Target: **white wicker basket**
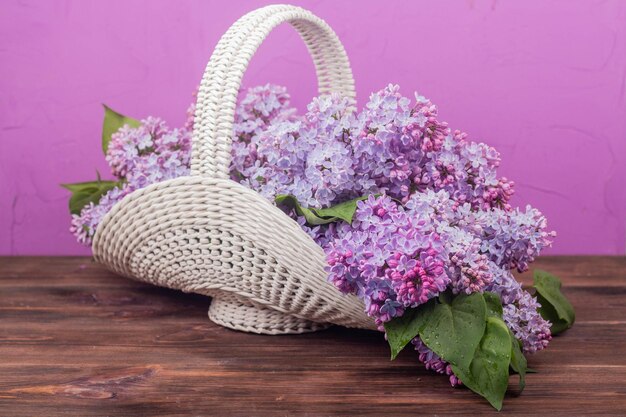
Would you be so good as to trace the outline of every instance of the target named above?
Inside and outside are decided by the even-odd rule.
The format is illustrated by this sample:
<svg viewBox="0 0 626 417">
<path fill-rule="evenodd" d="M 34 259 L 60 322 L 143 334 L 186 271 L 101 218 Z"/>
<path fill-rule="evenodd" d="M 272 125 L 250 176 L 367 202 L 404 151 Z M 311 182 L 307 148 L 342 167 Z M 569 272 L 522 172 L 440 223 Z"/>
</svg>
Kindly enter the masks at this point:
<svg viewBox="0 0 626 417">
<path fill-rule="evenodd" d="M 324 268 L 326 263 L 323 251 L 293 220 L 259 194 L 229 179 L 232 134 L 235 108 L 242 77 L 254 52 L 273 28 L 288 21 L 299 33 L 306 44 L 315 64 L 320 94 L 338 92 L 354 100 L 355 90 L 349 62 L 341 42 L 327 24 L 306 10 L 288 5 L 273 5 L 258 9 L 240 18 L 219 41 L 205 71 L 198 95 L 193 144 L 191 175 L 155 184 L 131 193 L 113 207 L 99 226 L 93 242 L 94 259 L 120 274 L 160 286 L 213 296 L 208 315 L 211 320 L 232 329 L 267 334 L 303 333 L 324 328 L 331 324 L 374 329 L 373 320 L 366 316 L 362 302 L 355 297 L 343 295 L 328 282 Z"/>
</svg>

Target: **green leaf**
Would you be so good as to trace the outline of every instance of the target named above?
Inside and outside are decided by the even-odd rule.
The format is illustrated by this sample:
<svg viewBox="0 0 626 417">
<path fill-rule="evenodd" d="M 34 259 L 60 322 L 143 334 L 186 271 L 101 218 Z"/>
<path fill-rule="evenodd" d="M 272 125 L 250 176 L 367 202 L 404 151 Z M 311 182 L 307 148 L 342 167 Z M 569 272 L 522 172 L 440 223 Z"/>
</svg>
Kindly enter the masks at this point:
<svg viewBox="0 0 626 417">
<path fill-rule="evenodd" d="M 367 197 L 362 197 L 355 199 L 344 202 L 328 208 L 313 209 L 316 215 L 323 218 L 334 217 L 342 220 L 348 223 L 351 223 L 355 212 L 357 208 L 357 202 L 367 199 Z"/>
<path fill-rule="evenodd" d="M 91 202 L 97 204 L 101 197 L 109 191 L 117 186 L 121 185 L 122 182 L 101 180 L 95 181 L 70 184 L 62 184 L 60 185 L 73 193 L 69 201 L 70 214 L 79 214 L 83 208 Z"/>
<path fill-rule="evenodd" d="M 523 391 L 525 387 L 525 376 L 528 371 L 527 361 L 521 349 L 521 345 L 509 328 L 509 333 L 511 344 L 511 359 L 510 366 L 514 372 L 519 373 L 519 386 L 521 391 Z"/>
<path fill-rule="evenodd" d="M 566 320 L 560 319 L 558 314 L 555 308 L 551 304 L 551 303 L 539 294 L 537 294 L 537 301 L 541 306 L 538 310 L 542 317 L 550 322 L 551 324 L 550 330 L 552 335 L 557 335 L 563 332 L 568 329 L 573 325 Z"/>
<path fill-rule="evenodd" d="M 443 304 L 451 304 L 455 296 L 454 295 L 451 289 L 450 291 L 449 289 L 445 291 L 440 293 L 438 297 L 439 302 Z"/>
<path fill-rule="evenodd" d="M 297 214 L 300 216 L 304 216 L 306 221 L 310 225 L 321 225 L 330 223 L 339 220 L 335 217 L 327 218 L 321 218 L 316 215 L 314 211 L 308 208 L 301 206 L 295 197 L 290 195 L 277 195 L 275 198 L 275 202 L 278 206 L 282 205 L 291 208 L 295 209 Z"/>
<path fill-rule="evenodd" d="M 483 295 L 486 303 L 487 311 L 487 315 L 495 317 L 502 318 L 503 309 L 500 297 L 498 294 L 491 292 L 484 292 Z"/>
<path fill-rule="evenodd" d="M 537 299 L 541 306 L 539 311 L 543 318 L 552 323 L 551 331 L 553 335 L 560 333 L 569 328 L 575 323 L 575 312 L 573 306 L 561 292 L 561 281 L 553 275 L 545 271 L 539 270 L 534 270 L 534 287 L 537 292 Z"/>
<path fill-rule="evenodd" d="M 102 145 L 103 153 L 106 155 L 109 143 L 112 135 L 125 125 L 127 125 L 133 128 L 139 127 L 141 123 L 137 120 L 118 113 L 107 106 L 103 105 L 105 112 L 102 134 Z"/>
<path fill-rule="evenodd" d="M 446 361 L 457 366 L 467 369 L 471 363 L 473 354 L 482 339 L 485 330 L 487 311 L 485 299 L 481 293 L 475 293 L 470 295 L 461 294 L 453 298 L 450 303 L 446 302 L 435 304 L 432 309 L 426 309 L 421 312 L 423 323 L 419 332 L 421 340 L 432 350 Z"/>
<path fill-rule="evenodd" d="M 487 319 L 484 333 L 468 367 L 451 364 L 452 370 L 468 388 L 487 399 L 492 406 L 498 410 L 502 409 L 502 402 L 508 385 L 509 373 L 509 365 L 511 361 L 511 345 L 509 331 L 502 319 L 491 316 Z"/>
<path fill-rule="evenodd" d="M 433 299 L 415 308 L 405 310 L 404 314 L 400 317 L 395 318 L 384 324 L 388 342 L 391 350 L 391 360 L 395 359 L 397 356 L 411 340 L 417 336 L 424 323 L 424 318 L 428 316 L 428 311 L 434 308 L 436 301 Z"/>
<path fill-rule="evenodd" d="M 365 200 L 367 196 L 358 198 L 348 201 L 339 204 L 328 208 L 309 208 L 301 206 L 295 197 L 291 195 L 282 194 L 275 197 L 275 202 L 278 206 L 283 205 L 295 209 L 297 214 L 305 217 L 306 222 L 310 225 L 322 225 L 342 220 L 351 223 L 356 210 L 358 201 Z"/>
</svg>

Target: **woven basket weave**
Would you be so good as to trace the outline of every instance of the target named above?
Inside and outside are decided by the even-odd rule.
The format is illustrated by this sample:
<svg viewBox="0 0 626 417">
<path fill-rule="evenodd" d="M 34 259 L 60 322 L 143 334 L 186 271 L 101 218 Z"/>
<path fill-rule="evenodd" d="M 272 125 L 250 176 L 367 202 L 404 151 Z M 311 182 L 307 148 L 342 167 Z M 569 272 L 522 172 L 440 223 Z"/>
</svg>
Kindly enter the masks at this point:
<svg viewBox="0 0 626 417">
<path fill-rule="evenodd" d="M 229 179 L 232 134 L 236 102 L 243 74 L 258 46 L 277 25 L 288 22 L 297 30 L 306 44 L 315 64 L 320 94 L 338 92 L 355 101 L 354 83 L 348 59 L 341 42 L 327 24 L 306 10 L 289 5 L 273 5 L 258 9 L 240 18 L 219 41 L 205 71 L 199 90 L 194 124 L 191 175 L 157 183 L 129 194 L 114 206 L 99 225 L 93 241 L 94 258 L 119 274 L 152 284 L 213 297 L 209 310 L 209 318 L 216 323 L 233 329 L 264 334 L 304 333 L 321 329 L 331 324 L 373 329 L 374 321 L 365 315 L 363 303 L 356 297 L 343 295 L 327 281 L 325 253 L 293 220 L 259 194 Z"/>
</svg>

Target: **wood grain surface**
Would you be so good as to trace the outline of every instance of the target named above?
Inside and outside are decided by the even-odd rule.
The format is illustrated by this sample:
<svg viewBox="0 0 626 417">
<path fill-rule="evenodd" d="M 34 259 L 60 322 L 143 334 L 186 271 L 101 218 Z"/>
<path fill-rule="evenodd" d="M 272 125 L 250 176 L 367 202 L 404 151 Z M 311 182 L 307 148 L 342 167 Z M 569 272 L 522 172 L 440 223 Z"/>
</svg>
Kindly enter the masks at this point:
<svg viewBox="0 0 626 417">
<path fill-rule="evenodd" d="M 497 414 L 483 399 L 464 388 L 451 389 L 445 377 L 425 370 L 417 361 L 416 353 L 407 348 L 396 361 L 389 362 L 389 349 L 380 333 L 334 328 L 318 333 L 294 336 L 263 336 L 241 333 L 218 327 L 207 319 L 208 298 L 162 289 L 118 277 L 86 258 L 33 257 L 29 258 L 0 258 L 0 416 L 113 416 L 198 415 L 220 416 L 295 415 L 446 415 Z M 577 309 L 576 326 L 553 340 L 548 349 L 529 358 L 529 365 L 539 373 L 527 375 L 527 389 L 518 396 L 513 379 L 501 415 L 626 415 L 626 257 L 549 257 L 538 260 L 534 266 L 554 272 L 564 280 L 564 291 Z M 530 283 L 529 273 L 520 278 Z"/>
</svg>

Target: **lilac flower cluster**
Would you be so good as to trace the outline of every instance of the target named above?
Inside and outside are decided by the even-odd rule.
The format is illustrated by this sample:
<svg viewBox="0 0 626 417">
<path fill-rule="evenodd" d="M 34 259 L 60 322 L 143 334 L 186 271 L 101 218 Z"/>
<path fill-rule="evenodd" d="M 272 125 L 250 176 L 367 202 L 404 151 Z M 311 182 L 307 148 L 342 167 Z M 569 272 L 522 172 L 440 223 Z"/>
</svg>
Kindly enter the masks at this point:
<svg viewBox="0 0 626 417">
<path fill-rule="evenodd" d="M 234 155 L 233 168 L 235 178 L 240 178 L 242 183 L 254 189 L 272 201 L 277 194 L 293 194 L 303 206 L 328 206 L 333 202 L 355 197 L 363 191 L 356 186 L 351 152 L 349 146 L 344 140 L 350 121 L 353 116 L 347 100 L 336 97 L 325 96 L 314 99 L 304 117 L 294 117 L 290 111 L 281 109 L 266 130 L 257 135 L 253 135 L 247 147 L 237 143 L 233 149 Z"/>
<path fill-rule="evenodd" d="M 460 204 L 469 202 L 473 209 L 510 208 L 509 201 L 513 193 L 513 183 L 495 174 L 501 158 L 495 149 L 483 144 L 468 141 L 464 133 L 450 130 L 446 123 L 437 121 L 437 108 L 425 98 L 417 95 L 415 104 L 400 94 L 398 86 L 391 85 L 372 96 L 361 113 L 356 114 L 347 99 L 336 96 L 324 96 L 314 99 L 304 116 L 270 124 L 266 131 L 252 138 L 252 152 L 242 152 L 246 159 L 242 159 L 236 149 L 234 167 L 241 181 L 270 199 L 277 194 L 292 194 L 305 206 L 324 207 L 362 195 L 383 193 L 405 204 L 415 192 L 446 190 L 452 199 Z"/>
<path fill-rule="evenodd" d="M 544 348 L 550 339 L 549 324 L 538 314 L 536 301 L 512 276 L 510 269 L 525 262 L 549 244 L 554 234 L 545 232 L 545 218 L 530 206 L 525 213 L 518 210 L 492 209 L 488 211 L 474 210 L 469 202 L 460 206 L 443 190 L 437 191 L 416 192 L 405 205 L 397 204 L 388 197 L 369 198 L 358 203 L 354 221 L 351 226 L 345 223 L 331 230 L 335 238 L 329 238 L 327 230 L 318 242 L 324 241 L 329 265 L 329 278 L 342 292 L 357 294 L 365 300 L 368 313 L 381 324 L 402 314 L 405 308 L 415 307 L 449 288 L 455 293 L 468 293 L 490 291 L 499 294 L 504 305 L 504 320 L 522 343 L 526 352 L 533 352 Z M 534 231 L 535 236 L 524 240 L 518 249 L 518 241 L 510 241 L 510 234 L 519 229 Z M 497 222 L 508 226 L 498 230 L 492 226 Z"/>
<path fill-rule="evenodd" d="M 418 360 L 424 364 L 426 369 L 442 374 L 445 374 L 449 376 L 449 380 L 452 386 L 456 386 L 461 384 L 461 382 L 452 371 L 451 365 L 440 358 L 436 353 L 431 350 L 417 337 L 412 340 L 411 342 L 418 353 Z"/>
<path fill-rule="evenodd" d="M 437 234 L 433 232 L 429 226 L 411 212 L 405 210 L 387 196 L 376 198 L 372 195 L 365 201 L 359 202 L 353 225 L 342 223 L 334 229 L 335 237 L 326 247 L 330 279 L 343 293 L 356 293 L 365 300 L 367 313 L 376 319 L 378 325 L 402 314 L 406 308 L 418 306 L 446 289 L 450 281 L 445 273 L 442 242 Z"/>
<path fill-rule="evenodd" d="M 296 119 L 295 109 L 289 106 L 290 98 L 285 88 L 269 85 L 255 87 L 248 90 L 247 94 L 238 105 L 235 117 L 232 150 L 231 176 L 233 180 L 240 181 L 258 186 L 264 180 L 266 173 L 258 167 L 267 162 L 267 156 L 260 159 L 258 147 L 266 144 L 257 139 L 263 132 L 267 130 L 272 122 L 279 123 L 287 123 Z"/>
<path fill-rule="evenodd" d="M 185 129 L 169 129 L 163 120 L 153 117 L 149 117 L 141 121 L 141 125 L 137 128 L 132 128 L 126 125 L 113 134 L 107 150 L 106 159 L 114 175 L 119 179 L 124 179 L 128 187 L 132 189 L 140 189 L 150 184 L 188 174 L 191 148 L 191 133 Z"/>
<path fill-rule="evenodd" d="M 437 118 L 437 108 L 425 98 L 417 95 L 414 104 L 400 94 L 397 86 L 390 86 L 373 95 L 360 113 L 354 112 L 347 100 L 333 95 L 314 99 L 304 117 L 271 123 L 267 129 L 251 139 L 255 152 L 237 168 L 241 181 L 270 199 L 279 194 L 293 194 L 303 206 L 325 207 L 368 194 L 368 200 L 359 202 L 353 223 L 309 228 L 301 217 L 296 220 L 325 249 L 329 266 L 329 278 L 341 292 L 356 294 L 364 300 L 367 312 L 380 325 L 448 289 L 456 293 L 492 291 L 499 294 L 504 304 L 504 320 L 522 344 L 525 352 L 533 352 L 544 348 L 550 339 L 549 323 L 539 315 L 536 300 L 517 283 L 509 271 L 514 268 L 524 271 L 544 247 L 550 246 L 554 233 L 546 231 L 546 220 L 535 208 L 513 209 L 509 202 L 514 190 L 512 182 L 496 174 L 501 159 L 496 150 L 484 144 L 469 141 L 465 133 L 452 130 Z M 449 374 L 453 384 L 459 383 L 449 366 L 417 339 L 414 343 L 422 360 L 429 368 Z"/>
<path fill-rule="evenodd" d="M 267 85 L 249 90 L 237 108 L 233 134 L 231 178 L 257 191 L 272 201 L 278 194 L 291 194 L 305 207 L 327 207 L 362 196 L 370 197 L 358 202 L 353 222 L 311 227 L 293 211 L 288 212 L 325 251 L 327 256 L 329 279 L 341 292 L 355 294 L 364 300 L 367 314 L 373 317 L 382 331 L 384 323 L 448 290 L 456 294 L 490 291 L 499 294 L 503 304 L 503 319 L 528 353 L 543 349 L 551 339 L 550 324 L 539 315 L 537 300 L 514 279 L 511 270 L 525 271 L 542 249 L 550 245 L 555 232 L 548 232 L 546 220 L 540 212 L 529 206 L 522 210 L 510 206 L 514 183 L 496 174 L 501 158 L 495 148 L 468 140 L 466 133 L 451 130 L 447 124 L 438 120 L 437 108 L 427 99 L 416 94 L 414 102 L 400 94 L 398 87 L 392 85 L 372 95 L 362 111 L 357 113 L 349 100 L 334 95 L 315 98 L 301 117 L 289 104 L 289 96 L 284 88 Z M 80 241 L 88 244 L 99 223 L 110 207 L 130 192 L 155 182 L 187 174 L 189 170 L 190 142 L 194 109 L 192 105 L 184 129 L 170 129 L 159 119 L 147 118 L 138 129 L 123 128 L 113 136 L 107 155 L 113 173 L 123 181 L 123 187 L 110 190 L 97 205 L 91 204 L 73 219 L 72 229 Z M 460 383 L 447 364 L 417 338 L 413 342 L 425 367 L 449 375 L 452 385 Z"/>
<path fill-rule="evenodd" d="M 80 215 L 73 215 L 71 223 L 70 230 L 74 235 L 79 243 L 90 246 L 97 227 L 104 217 L 113 206 L 125 196 L 131 192 L 130 187 L 124 186 L 122 187 L 115 187 L 101 197 L 97 204 L 91 202 L 81 210 Z"/>
<path fill-rule="evenodd" d="M 153 117 L 149 117 L 141 121 L 140 127 L 132 128 L 126 125 L 113 134 L 106 153 L 106 159 L 114 175 L 119 181 L 119 185 L 113 188 L 101 197 L 97 204 L 90 203 L 82 209 L 79 215 L 73 215 L 71 229 L 79 242 L 89 245 L 95 233 L 97 227 L 111 207 L 125 196 L 133 191 L 147 186 L 154 183 L 188 174 L 191 148 L 191 133 L 185 129 L 170 129 L 163 120 Z"/>
<path fill-rule="evenodd" d="M 114 176 L 119 180 L 120 184 L 103 195 L 97 204 L 90 203 L 83 208 L 79 215 L 73 215 L 70 230 L 80 243 L 90 245 L 98 225 L 114 204 L 133 191 L 155 183 L 190 174 L 191 140 L 195 103 L 187 109 L 187 119 L 182 129 L 170 129 L 162 119 L 151 117 L 141 120 L 140 127 L 132 128 L 126 125 L 113 134 L 107 148 L 106 159 Z M 286 117 L 296 111 L 288 108 L 289 98 L 284 88 L 270 85 L 250 89 L 244 97 L 237 109 L 234 131 L 237 146 L 235 150 L 243 154 L 237 147 L 243 144 L 249 143 L 251 138 L 264 129 L 275 118 Z"/>
</svg>

